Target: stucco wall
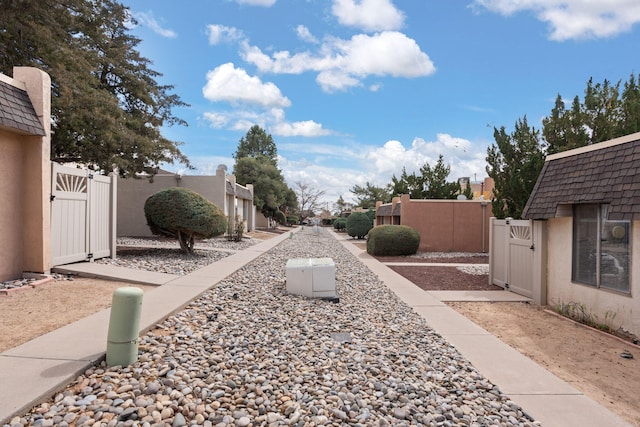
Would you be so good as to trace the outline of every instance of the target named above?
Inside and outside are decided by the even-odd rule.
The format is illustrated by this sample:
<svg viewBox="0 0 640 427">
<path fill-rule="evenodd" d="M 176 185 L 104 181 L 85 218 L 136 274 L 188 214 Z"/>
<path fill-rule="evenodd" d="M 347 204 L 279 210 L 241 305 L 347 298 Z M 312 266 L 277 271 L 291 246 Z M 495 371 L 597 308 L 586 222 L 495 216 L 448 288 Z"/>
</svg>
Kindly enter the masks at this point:
<svg viewBox="0 0 640 427">
<path fill-rule="evenodd" d="M 487 252 L 489 247 L 489 219 L 491 215 L 490 207 L 486 202 L 471 200 L 411 200 L 408 195 L 403 195 L 401 199 L 401 224 L 409 226 L 417 230 L 421 237 L 419 251 L 456 252 Z"/>
<path fill-rule="evenodd" d="M 163 189 L 175 187 L 181 187 L 188 188 L 198 193 L 222 209 L 227 217 L 233 215 L 235 207 L 234 196 L 226 194 L 226 169 L 218 169 L 216 176 L 180 176 L 170 173 L 160 173 L 154 176 L 152 181 L 145 178 L 141 179 L 131 178 L 118 180 L 117 232 L 117 236 L 134 236 L 147 237 L 152 236 L 144 215 L 144 205 L 147 198 L 153 194 Z M 253 229 L 253 223 L 247 225 L 248 229 Z M 241 208 L 239 214 L 244 214 Z M 249 218 L 243 216 L 243 220 Z"/>
<path fill-rule="evenodd" d="M 596 315 L 600 321 L 605 321 L 608 312 L 615 315 L 611 323 L 615 327 L 620 326 L 640 337 L 640 279 L 640 263 L 635 261 L 640 259 L 634 255 L 631 264 L 631 294 L 629 295 L 576 283 L 572 283 L 571 279 L 572 259 L 572 218 L 553 218 L 548 221 L 548 251 L 547 286 L 548 304 L 552 306 L 558 304 L 576 303 L 583 304 L 588 312 Z M 640 242 L 640 221 L 634 221 L 632 225 L 632 254 L 636 254 L 640 250 L 640 246 L 635 242 Z"/>
<path fill-rule="evenodd" d="M 49 198 L 51 182 L 50 149 L 50 95 L 51 81 L 49 75 L 37 69 L 28 67 L 13 67 L 13 79 L 2 75 L 3 81 L 13 86 L 26 91 L 45 132 L 44 136 L 27 135 L 23 132 L 7 128 L 0 129 L 0 229 L 3 239 L 0 248 L 0 280 L 4 281 L 21 277 L 23 272 L 46 273 L 50 268 L 50 209 Z"/>
<path fill-rule="evenodd" d="M 22 189 L 15 177 L 22 177 L 23 164 L 22 145 L 21 138 L 17 135 L 0 129 L 0 227 L 3 243 L 0 247 L 0 282 L 21 277 L 23 270 L 23 257 L 24 245 L 22 232 L 24 228 L 23 217 Z"/>
</svg>

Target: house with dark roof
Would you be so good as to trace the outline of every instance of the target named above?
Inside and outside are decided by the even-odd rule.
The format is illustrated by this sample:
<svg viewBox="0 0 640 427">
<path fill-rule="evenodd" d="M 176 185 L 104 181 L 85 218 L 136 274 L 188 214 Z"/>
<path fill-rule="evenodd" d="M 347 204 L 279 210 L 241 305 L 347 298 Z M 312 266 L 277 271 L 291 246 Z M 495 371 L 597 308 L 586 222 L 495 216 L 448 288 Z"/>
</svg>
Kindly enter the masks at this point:
<svg viewBox="0 0 640 427">
<path fill-rule="evenodd" d="M 46 273 L 50 268 L 50 207 L 49 196 L 51 180 L 50 175 L 50 77 L 40 70 L 29 67 L 13 67 L 13 78 L 0 73 L 0 228 L 3 240 L 0 246 L 0 281 L 22 278 L 23 272 Z"/>
<path fill-rule="evenodd" d="M 223 210 L 228 219 L 232 224 L 237 219 L 243 222 L 245 231 L 251 231 L 255 229 L 256 223 L 256 209 L 253 203 L 253 185 L 249 184 L 245 186 L 236 183 L 235 175 L 227 174 L 227 167 L 219 164 L 215 175 L 185 175 L 161 170 L 152 177 L 148 176 L 140 176 L 133 178 L 122 179 L 118 181 L 117 236 L 152 236 L 151 232 L 146 222 L 144 211 L 144 205 L 147 198 L 160 190 L 173 187 L 183 187 L 191 189 L 204 197 Z"/>
<path fill-rule="evenodd" d="M 552 305 L 578 303 L 602 322 L 609 322 L 613 328 L 620 327 L 640 337 L 640 257 L 636 254 L 640 253 L 640 132 L 600 143 L 548 156 L 523 213 L 523 218 L 546 222 L 546 263 L 547 303 Z"/>
</svg>

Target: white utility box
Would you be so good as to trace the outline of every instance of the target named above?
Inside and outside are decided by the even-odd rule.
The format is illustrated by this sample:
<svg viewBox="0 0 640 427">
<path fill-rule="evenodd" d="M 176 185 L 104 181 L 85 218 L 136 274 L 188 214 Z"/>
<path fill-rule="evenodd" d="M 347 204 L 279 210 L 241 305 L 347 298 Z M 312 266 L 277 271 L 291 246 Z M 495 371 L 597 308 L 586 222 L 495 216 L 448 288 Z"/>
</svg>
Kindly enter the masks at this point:
<svg viewBox="0 0 640 427">
<path fill-rule="evenodd" d="M 335 282 L 335 264 L 331 258 L 299 258 L 288 260 L 286 266 L 286 289 L 288 293 L 318 298 L 338 299 Z"/>
</svg>

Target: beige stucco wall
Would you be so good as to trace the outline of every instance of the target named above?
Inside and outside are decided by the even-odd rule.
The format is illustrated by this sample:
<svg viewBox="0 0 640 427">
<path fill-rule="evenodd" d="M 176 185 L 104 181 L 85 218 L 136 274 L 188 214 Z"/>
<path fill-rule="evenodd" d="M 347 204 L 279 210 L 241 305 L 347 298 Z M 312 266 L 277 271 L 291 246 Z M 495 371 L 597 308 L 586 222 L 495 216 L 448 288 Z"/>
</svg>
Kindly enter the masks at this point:
<svg viewBox="0 0 640 427">
<path fill-rule="evenodd" d="M 21 277 L 23 270 L 23 256 L 24 248 L 23 231 L 24 227 L 23 215 L 22 189 L 15 177 L 22 177 L 23 162 L 22 138 L 13 133 L 0 129 L 0 231 L 2 235 L 3 243 L 0 247 L 0 282 Z"/>
<path fill-rule="evenodd" d="M 552 306 L 557 304 L 573 302 L 583 304 L 588 312 L 595 314 L 600 321 L 604 321 L 608 313 L 614 313 L 615 317 L 611 323 L 615 327 L 620 326 L 640 337 L 640 262 L 633 262 L 640 259 L 635 254 L 640 250 L 640 246 L 635 242 L 640 242 L 640 221 L 633 221 L 632 230 L 631 295 L 623 294 L 612 291 L 571 282 L 572 258 L 572 218 L 556 218 L 548 220 L 548 250 L 547 287 L 548 304 Z"/>
<path fill-rule="evenodd" d="M 19 88 L 27 91 L 31 102 L 46 132 L 46 136 L 31 136 L 9 129 L 0 129 L 0 231 L 4 237 L 0 248 L 0 280 L 7 280 L 21 277 L 23 272 L 48 272 L 50 268 L 50 210 L 49 197 L 51 181 L 50 164 L 50 93 L 51 81 L 48 75 L 40 70 L 28 67 L 13 67 L 13 79 L 3 76 L 3 80 Z"/>
<path fill-rule="evenodd" d="M 219 167 L 215 176 L 181 176 L 171 173 L 160 173 L 154 176 L 152 180 L 145 178 L 140 179 L 132 178 L 119 180 L 118 187 L 117 228 L 117 236 L 132 236 L 147 237 L 152 236 L 144 215 L 144 205 L 147 198 L 158 191 L 168 188 L 177 187 L 189 188 L 201 195 L 222 209 L 227 217 L 235 218 L 235 203 L 234 196 L 226 194 L 226 168 Z M 241 201 L 239 199 L 239 214 L 243 220 L 247 220 L 246 231 L 254 230 L 253 212 L 248 209 L 243 210 Z M 230 179 L 234 184 L 236 180 Z"/>
</svg>

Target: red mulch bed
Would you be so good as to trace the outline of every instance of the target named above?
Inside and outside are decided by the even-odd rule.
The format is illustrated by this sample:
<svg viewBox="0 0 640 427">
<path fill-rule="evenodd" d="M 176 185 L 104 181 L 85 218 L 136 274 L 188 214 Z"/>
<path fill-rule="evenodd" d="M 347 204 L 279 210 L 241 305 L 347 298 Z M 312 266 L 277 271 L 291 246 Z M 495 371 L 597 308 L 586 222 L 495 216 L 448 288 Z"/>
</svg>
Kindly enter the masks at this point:
<svg viewBox="0 0 640 427">
<path fill-rule="evenodd" d="M 426 258 L 407 256 L 377 256 L 374 258 L 383 263 L 393 262 L 420 263 L 454 263 L 463 264 L 461 263 L 470 264 L 488 264 L 489 260 L 489 256 L 480 256 L 458 257 L 451 258 L 447 257 L 437 258 Z"/>
<path fill-rule="evenodd" d="M 429 267 L 431 266 L 389 266 L 389 267 L 424 290 L 503 290 L 500 287 L 489 284 L 488 275 L 475 275 L 466 273 L 459 270 L 455 267 L 437 266 Z"/>
</svg>

